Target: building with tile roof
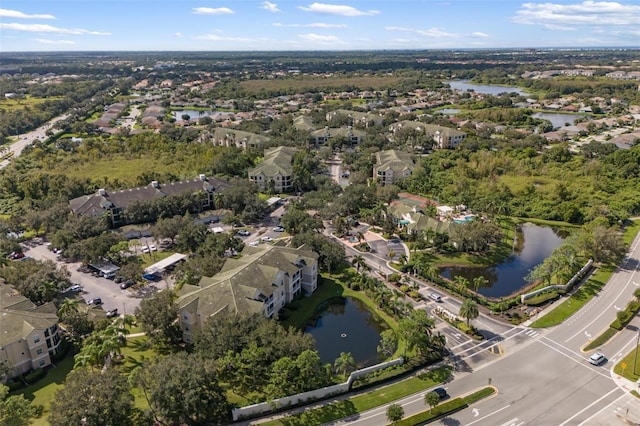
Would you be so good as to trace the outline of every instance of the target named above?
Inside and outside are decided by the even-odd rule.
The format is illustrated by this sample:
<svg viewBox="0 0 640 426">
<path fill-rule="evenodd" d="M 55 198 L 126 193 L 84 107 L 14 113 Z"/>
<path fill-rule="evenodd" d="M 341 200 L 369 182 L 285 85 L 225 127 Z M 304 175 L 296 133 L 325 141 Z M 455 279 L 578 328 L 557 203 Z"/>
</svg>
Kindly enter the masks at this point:
<svg viewBox="0 0 640 426">
<path fill-rule="evenodd" d="M 389 131 L 393 134 L 403 128 L 410 128 L 420 132 L 422 132 L 435 142 L 435 147 L 442 149 L 452 149 L 459 145 L 466 137 L 466 133 L 458 130 L 442 126 L 424 123 L 417 121 L 405 120 L 394 123 L 389 126 Z"/>
<path fill-rule="evenodd" d="M 50 302 L 40 306 L 34 304 L 12 287 L 4 283 L 4 280 L 0 279 L 0 364 L 7 363 L 14 368 L 8 377 L 14 377 L 34 369 L 47 367 L 52 364 L 52 356 L 58 352 L 61 342 L 59 334 L 57 310 L 54 304 Z"/>
<path fill-rule="evenodd" d="M 266 136 L 240 130 L 220 127 L 216 127 L 213 131 L 211 135 L 213 143 L 217 146 L 236 147 L 244 149 L 260 149 L 266 142 L 270 141 L 270 138 Z"/>
<path fill-rule="evenodd" d="M 412 156 L 407 152 L 396 150 L 388 150 L 376 152 L 376 162 L 373 168 L 373 178 L 375 179 L 383 185 L 388 185 L 410 176 L 415 166 Z"/>
<path fill-rule="evenodd" d="M 365 127 L 369 127 L 370 124 L 379 125 L 383 124 L 384 118 L 382 115 L 363 112 L 343 109 L 338 109 L 340 110 L 331 111 L 326 114 L 326 120 L 330 122 L 334 117 L 341 115 L 348 117 L 352 120 L 350 124 L 354 126 L 358 124 L 364 125 Z"/>
<path fill-rule="evenodd" d="M 245 246 L 241 257 L 237 259 L 227 259 L 221 271 L 213 277 L 203 277 L 197 286 L 185 285 L 180 291 L 177 301 L 180 323 L 183 333 L 183 340 L 188 343 L 193 342 L 193 333 L 205 323 L 207 319 L 221 313 L 237 315 L 262 314 L 269 318 L 276 317 L 285 304 L 292 301 L 298 294 L 311 294 L 317 289 L 318 261 L 318 254 L 303 247 L 293 248 L 262 244 L 256 247 Z"/>
<path fill-rule="evenodd" d="M 282 146 L 264 150 L 264 158 L 256 167 L 249 170 L 248 175 L 249 180 L 256 185 L 259 189 L 263 191 L 271 187 L 277 193 L 292 191 L 293 187 L 293 158 L 297 150 L 297 148 Z"/>
<path fill-rule="evenodd" d="M 129 205 L 135 202 L 148 201 L 173 195 L 179 195 L 199 193 L 203 195 L 201 205 L 202 210 L 215 208 L 214 199 L 215 194 L 220 192 L 229 186 L 228 182 L 201 174 L 197 179 L 161 184 L 157 181 L 152 181 L 148 186 L 110 192 L 105 189 L 99 189 L 96 193 L 75 198 L 69 201 L 73 213 L 81 215 L 90 215 L 96 217 L 101 217 L 106 213 L 113 227 L 118 227 L 126 224 L 123 213 Z"/>
<path fill-rule="evenodd" d="M 361 143 L 366 133 L 363 131 L 355 129 L 351 126 L 346 126 L 338 128 L 333 128 L 327 127 L 311 132 L 311 138 L 317 146 L 328 142 L 332 139 L 341 139 L 352 145 L 357 145 Z"/>
</svg>

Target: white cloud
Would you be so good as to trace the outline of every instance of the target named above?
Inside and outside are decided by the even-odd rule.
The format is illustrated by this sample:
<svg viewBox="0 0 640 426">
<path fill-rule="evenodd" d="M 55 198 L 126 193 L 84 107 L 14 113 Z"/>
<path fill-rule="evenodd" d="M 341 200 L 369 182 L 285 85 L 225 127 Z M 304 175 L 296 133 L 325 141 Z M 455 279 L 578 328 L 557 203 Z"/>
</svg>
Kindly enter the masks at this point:
<svg viewBox="0 0 640 426">
<path fill-rule="evenodd" d="M 50 44 L 52 45 L 57 44 L 68 45 L 72 45 L 77 44 L 73 41 L 69 40 L 53 40 L 47 39 L 37 38 L 33 40 L 39 43 L 46 44 Z"/>
<path fill-rule="evenodd" d="M 478 38 L 486 38 L 491 37 L 487 34 L 482 32 L 473 32 L 472 35 L 473 37 Z"/>
<path fill-rule="evenodd" d="M 589 1 L 573 4 L 541 3 L 524 3 L 511 20 L 516 23 L 532 25 L 551 25 L 555 24 L 560 26 L 573 25 L 628 25 L 637 26 L 640 21 L 640 5 L 624 5 L 617 2 L 597 1 Z"/>
<path fill-rule="evenodd" d="M 351 6 L 320 3 L 315 2 L 306 7 L 300 5 L 298 9 L 308 12 L 336 15 L 351 17 L 356 16 L 378 15 L 381 12 L 377 10 L 366 10 L 366 11 L 357 9 Z"/>
<path fill-rule="evenodd" d="M 36 14 L 30 15 L 19 11 L 6 9 L 0 9 L 0 17 L 5 18 L 31 19 L 56 19 L 55 16 L 48 14 Z"/>
<path fill-rule="evenodd" d="M 177 37 L 183 37 L 183 34 L 180 32 L 176 32 L 174 35 Z"/>
<path fill-rule="evenodd" d="M 424 37 L 437 38 L 455 38 L 460 36 L 454 33 L 449 33 L 437 28 L 433 28 L 425 30 L 394 26 L 388 26 L 384 28 L 388 31 L 392 31 L 411 32 Z"/>
<path fill-rule="evenodd" d="M 233 14 L 236 13 L 232 10 L 226 7 L 217 8 L 201 7 L 195 7 L 197 8 L 193 8 L 193 14 L 202 15 L 222 15 Z"/>
<path fill-rule="evenodd" d="M 72 35 L 98 35 L 102 36 L 111 35 L 111 33 L 93 31 L 82 29 L 72 29 L 60 28 L 45 24 L 30 24 L 8 23 L 0 23 L 0 29 L 3 29 L 19 31 L 31 32 L 54 33 Z"/>
<path fill-rule="evenodd" d="M 548 30 L 559 31 L 575 31 L 576 29 L 577 28 L 567 26 L 552 24 L 543 24 L 544 28 Z"/>
<path fill-rule="evenodd" d="M 304 28 L 324 28 L 328 29 L 339 28 L 348 28 L 347 24 L 338 24 L 320 23 L 298 24 L 291 24 L 273 23 L 272 25 L 276 27 L 281 27 Z"/>
<path fill-rule="evenodd" d="M 306 34 L 301 34 L 297 36 L 308 42 L 321 43 L 337 43 L 341 41 L 338 38 L 334 36 L 314 34 L 315 33 L 310 33 Z"/>
<path fill-rule="evenodd" d="M 262 4 L 262 9 L 266 10 L 273 13 L 280 12 L 280 10 L 277 5 L 277 4 L 269 2 L 270 1 L 264 1 Z"/>
<path fill-rule="evenodd" d="M 234 37 L 224 36 L 216 34 L 204 34 L 206 35 L 195 36 L 194 38 L 199 40 L 218 41 L 223 41 L 244 42 L 249 42 L 253 40 L 249 38 Z"/>
</svg>

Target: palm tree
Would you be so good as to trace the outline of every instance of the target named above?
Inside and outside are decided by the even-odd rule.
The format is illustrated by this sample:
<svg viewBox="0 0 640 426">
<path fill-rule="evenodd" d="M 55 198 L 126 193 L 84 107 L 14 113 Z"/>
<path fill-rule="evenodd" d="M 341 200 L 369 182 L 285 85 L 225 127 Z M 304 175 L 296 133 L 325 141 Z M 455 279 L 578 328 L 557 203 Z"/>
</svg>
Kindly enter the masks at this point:
<svg viewBox="0 0 640 426">
<path fill-rule="evenodd" d="M 440 397 L 437 393 L 432 391 L 426 394 L 424 399 L 425 403 L 426 404 L 430 407 L 430 411 L 438 405 L 440 401 Z"/>
<path fill-rule="evenodd" d="M 488 284 L 488 280 L 483 276 L 481 275 L 474 278 L 473 281 L 474 292 L 477 294 L 480 287 L 484 287 Z"/>
<path fill-rule="evenodd" d="M 58 317 L 63 318 L 70 314 L 78 311 L 78 307 L 79 301 L 75 299 L 70 299 L 68 298 L 64 300 L 64 301 L 61 305 L 58 310 Z"/>
<path fill-rule="evenodd" d="M 460 308 L 459 315 L 467 320 L 467 326 L 470 326 L 470 320 L 475 319 L 479 316 L 479 311 L 477 303 L 472 299 L 469 298 L 464 300 L 464 301 Z"/>
<path fill-rule="evenodd" d="M 353 257 L 351 261 L 351 265 L 355 267 L 357 272 L 360 272 L 360 268 L 362 268 L 366 266 L 366 262 L 363 256 L 361 255 L 357 255 Z"/>
<path fill-rule="evenodd" d="M 470 284 L 468 280 L 464 277 L 460 275 L 456 275 L 453 280 L 456 285 L 456 290 L 457 290 L 459 294 L 464 295 L 466 294 Z"/>
<path fill-rule="evenodd" d="M 348 352 L 341 352 L 338 358 L 335 360 L 334 365 L 335 371 L 346 376 L 349 372 L 354 370 L 356 366 L 353 356 Z"/>
</svg>

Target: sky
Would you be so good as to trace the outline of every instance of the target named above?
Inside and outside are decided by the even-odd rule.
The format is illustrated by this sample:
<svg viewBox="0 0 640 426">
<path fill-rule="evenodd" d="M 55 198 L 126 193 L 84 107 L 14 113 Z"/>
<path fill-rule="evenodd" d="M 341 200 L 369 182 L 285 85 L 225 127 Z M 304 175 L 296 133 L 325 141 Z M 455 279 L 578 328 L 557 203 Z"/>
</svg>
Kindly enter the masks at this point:
<svg viewBox="0 0 640 426">
<path fill-rule="evenodd" d="M 318 1 L 282 0 L 263 1 L 241 0 L 3 0 L 0 4 L 0 52 L 35 51 L 244 51 L 450 49 L 577 47 L 640 47 L 640 0 L 610 1 L 549 0 L 544 2 L 509 0 L 325 0 Z"/>
</svg>

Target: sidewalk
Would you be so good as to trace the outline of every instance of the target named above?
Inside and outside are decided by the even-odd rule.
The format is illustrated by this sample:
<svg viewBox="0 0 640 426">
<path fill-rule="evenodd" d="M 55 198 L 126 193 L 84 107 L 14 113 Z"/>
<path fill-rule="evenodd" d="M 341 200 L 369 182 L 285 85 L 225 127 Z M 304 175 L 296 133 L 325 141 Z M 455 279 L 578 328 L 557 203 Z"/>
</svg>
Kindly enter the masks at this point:
<svg viewBox="0 0 640 426">
<path fill-rule="evenodd" d="M 630 380 L 618 375 L 614 372 L 612 367 L 610 373 L 613 380 L 619 388 L 623 390 L 628 394 L 630 398 L 636 398 L 639 402 L 635 404 L 630 404 L 627 408 L 625 413 L 625 417 L 627 424 L 634 425 L 640 425 L 640 399 L 630 394 L 631 391 L 634 390 L 640 393 L 640 381 L 637 383 L 635 383 Z"/>
</svg>

